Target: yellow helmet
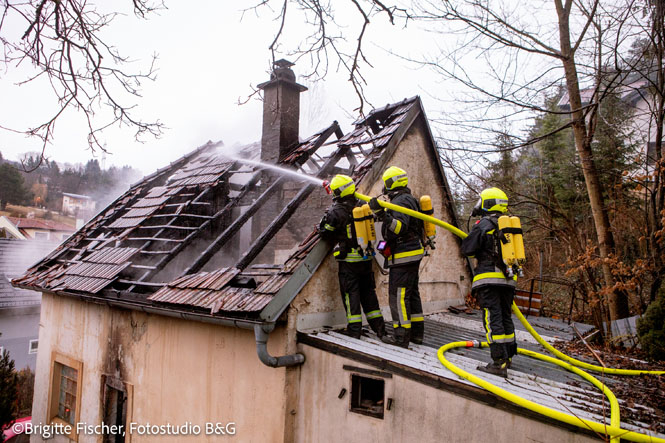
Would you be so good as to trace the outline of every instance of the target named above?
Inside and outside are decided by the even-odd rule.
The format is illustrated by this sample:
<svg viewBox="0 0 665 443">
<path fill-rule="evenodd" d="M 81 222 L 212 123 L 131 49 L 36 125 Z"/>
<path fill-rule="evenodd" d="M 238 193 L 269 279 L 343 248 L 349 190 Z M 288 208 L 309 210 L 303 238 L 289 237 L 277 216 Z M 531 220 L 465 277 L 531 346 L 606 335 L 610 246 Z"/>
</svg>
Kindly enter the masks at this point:
<svg viewBox="0 0 665 443">
<path fill-rule="evenodd" d="M 472 215 L 480 215 L 489 212 L 497 212 L 504 213 L 507 211 L 508 201 L 507 195 L 500 189 L 494 187 L 485 189 L 480 193 L 480 197 L 475 207 L 474 207 Z"/>
<path fill-rule="evenodd" d="M 407 172 L 400 168 L 395 166 L 390 166 L 392 167 L 387 168 L 382 177 L 384 184 L 384 189 L 387 191 L 391 191 L 401 187 L 404 187 L 408 185 L 408 178 L 406 173 Z"/>
<path fill-rule="evenodd" d="M 331 180 L 330 185 L 330 189 L 333 193 L 336 198 L 341 198 L 355 193 L 355 185 L 352 178 L 346 175 L 338 174 Z"/>
</svg>

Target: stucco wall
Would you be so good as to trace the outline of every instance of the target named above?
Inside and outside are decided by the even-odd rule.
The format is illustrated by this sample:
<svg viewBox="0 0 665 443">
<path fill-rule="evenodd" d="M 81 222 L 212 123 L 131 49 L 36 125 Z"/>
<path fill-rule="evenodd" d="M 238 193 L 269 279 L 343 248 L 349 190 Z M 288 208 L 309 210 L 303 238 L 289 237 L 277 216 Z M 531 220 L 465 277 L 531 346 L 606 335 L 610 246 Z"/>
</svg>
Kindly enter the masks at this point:
<svg viewBox="0 0 665 443">
<path fill-rule="evenodd" d="M 40 322 L 40 351 L 38 356 L 33 407 L 33 423 L 46 423 L 52 350 L 83 363 L 81 422 L 97 425 L 102 421 L 102 373 L 114 376 L 133 386 L 131 421 L 138 424 L 181 425 L 188 422 L 204 427 L 206 422 L 236 423 L 236 438 L 240 441 L 280 441 L 284 434 L 284 420 L 285 370 L 269 368 L 258 361 L 253 331 L 121 310 L 68 298 L 44 294 Z M 271 334 L 268 348 L 272 355 L 281 355 L 285 345 L 280 329 Z M 196 438 L 160 437 L 158 441 L 208 440 L 204 433 Z M 156 437 L 133 434 L 131 442 L 156 441 Z M 96 436 L 80 436 L 79 442 L 102 441 Z M 61 436 L 54 441 L 69 441 Z M 41 442 L 40 438 L 33 437 L 32 442 Z"/>
<path fill-rule="evenodd" d="M 568 443 L 597 442 L 595 438 L 507 412 L 491 406 L 422 384 L 416 381 L 395 375 L 391 378 L 385 378 L 385 398 L 393 398 L 391 411 L 386 410 L 382 419 L 350 412 L 351 378 L 352 371 L 343 369 L 343 365 L 376 369 L 342 357 L 307 346 L 303 346 L 308 359 L 301 372 L 299 411 L 306 411 L 297 415 L 296 428 L 296 441 L 305 443 L 328 442 L 333 435 L 335 440 L 347 443 L 386 442 L 482 442 L 503 443 L 564 442 Z M 343 398 L 338 399 L 341 389 L 347 389 Z"/>
<path fill-rule="evenodd" d="M 459 251 L 459 245 L 454 235 L 448 231 L 437 227 L 436 248 L 421 262 L 419 287 L 424 306 L 425 313 L 440 311 L 451 305 L 464 304 L 464 294 L 469 291 L 470 279 L 466 264 Z M 409 178 L 409 187 L 417 198 L 423 195 L 431 195 L 435 217 L 450 222 L 453 218 L 444 205 L 443 183 L 429 147 L 422 121 L 418 121 L 411 127 L 388 164 L 401 167 L 406 170 Z M 337 279 L 337 265 L 330 255 L 322 264 L 291 305 L 291 312 L 298 314 L 298 326 L 300 330 L 324 326 L 342 325 L 346 322 Z M 375 278 L 378 298 L 385 318 L 390 319 L 388 304 L 388 276 L 381 274 L 375 263 Z M 358 190 L 365 194 L 375 196 L 380 195 L 384 186 L 379 174 L 379 181 L 372 184 L 362 183 Z"/>
</svg>

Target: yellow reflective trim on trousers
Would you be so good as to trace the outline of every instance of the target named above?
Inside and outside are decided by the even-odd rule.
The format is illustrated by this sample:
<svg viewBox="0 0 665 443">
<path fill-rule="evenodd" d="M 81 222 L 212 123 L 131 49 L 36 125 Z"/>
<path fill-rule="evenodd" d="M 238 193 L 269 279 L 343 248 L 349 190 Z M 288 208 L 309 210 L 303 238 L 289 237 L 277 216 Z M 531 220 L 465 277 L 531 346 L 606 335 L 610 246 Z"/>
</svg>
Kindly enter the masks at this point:
<svg viewBox="0 0 665 443">
<path fill-rule="evenodd" d="M 335 231 L 335 227 L 333 227 L 333 226 L 326 223 L 324 226 L 325 229 L 329 231 Z"/>
<path fill-rule="evenodd" d="M 400 304 L 402 312 L 402 318 L 400 322 L 402 327 L 410 327 L 410 320 L 409 320 L 405 304 L 405 292 L 406 288 L 405 287 L 401 288 L 397 288 L 400 293 Z"/>
<path fill-rule="evenodd" d="M 402 324 L 394 323 L 393 326 L 395 328 L 404 327 L 402 328 L 407 328 L 407 329 L 411 328 L 411 324 L 410 323 L 406 324 Z"/>
<path fill-rule="evenodd" d="M 493 342 L 491 334 L 491 328 L 489 318 L 489 310 L 485 308 L 484 309 L 485 313 L 484 317 L 486 334 L 486 338 L 489 344 Z"/>
<path fill-rule="evenodd" d="M 345 293 L 345 297 L 346 313 L 347 319 L 351 316 L 350 307 L 349 294 L 347 293 Z"/>
<path fill-rule="evenodd" d="M 358 316 L 348 316 L 347 319 L 348 323 L 352 323 L 361 322 L 362 320 L 362 316 L 360 315 L 356 315 Z"/>
<path fill-rule="evenodd" d="M 497 343 L 512 343 L 515 339 L 515 335 L 514 333 L 512 334 L 506 334 L 494 335 L 493 337 L 493 341 Z"/>
<path fill-rule="evenodd" d="M 372 319 L 380 317 L 382 315 L 380 310 L 377 310 L 366 313 L 367 320 L 368 319 Z"/>
<path fill-rule="evenodd" d="M 413 317 L 412 315 L 411 319 L 411 323 L 412 322 L 424 321 L 424 317 Z"/>
</svg>

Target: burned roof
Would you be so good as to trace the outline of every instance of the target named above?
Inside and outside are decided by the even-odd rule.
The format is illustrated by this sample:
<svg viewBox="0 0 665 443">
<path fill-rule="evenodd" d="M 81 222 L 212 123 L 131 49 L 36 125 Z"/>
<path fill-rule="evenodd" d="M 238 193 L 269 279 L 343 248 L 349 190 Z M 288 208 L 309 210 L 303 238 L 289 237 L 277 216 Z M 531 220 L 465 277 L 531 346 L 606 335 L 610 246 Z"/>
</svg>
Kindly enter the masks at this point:
<svg viewBox="0 0 665 443">
<path fill-rule="evenodd" d="M 428 314 L 425 319 L 425 337 L 423 345 L 410 344 L 408 349 L 384 345 L 372 332 L 366 331 L 361 341 L 333 331 L 306 331 L 297 333 L 299 342 L 393 373 L 518 414 L 534 416 L 530 411 L 493 395 L 451 372 L 438 361 L 437 351 L 440 347 L 451 342 L 472 340 L 485 341 L 482 319 L 477 310 L 473 315 L 446 313 Z M 478 348 L 458 348 L 446 353 L 446 359 L 458 367 L 507 391 L 542 405 L 578 417 L 610 425 L 609 405 L 605 396 L 592 384 L 554 364 L 530 358 L 520 354 L 514 357 L 506 379 L 478 371 L 477 367 L 491 361 L 489 350 Z M 665 437 L 665 395 L 662 391 L 662 376 L 646 375 L 631 377 L 592 373 L 616 395 L 619 402 L 622 429 L 644 433 L 661 439 Z M 548 343 L 569 343 L 577 337 L 572 326 L 562 321 L 540 317 L 529 317 L 529 322 Z M 513 315 L 519 347 L 542 353 L 548 354 L 525 329 Z M 592 330 L 592 326 L 576 323 L 575 327 L 582 333 Z M 588 361 L 584 356 L 573 354 L 575 358 Z M 536 419 L 548 421 L 547 417 L 535 415 Z M 551 420 L 565 427 L 570 426 Z M 654 386 L 650 390 L 649 381 Z"/>
<path fill-rule="evenodd" d="M 12 282 L 18 287 L 103 301 L 122 300 L 126 305 L 149 306 L 226 317 L 275 321 L 328 253 L 328 248 L 313 231 L 330 199 L 323 188 L 314 183 L 275 173 L 269 168 L 242 158 L 248 150 L 234 150 L 210 142 L 138 182 L 23 276 Z M 301 142 L 283 156 L 278 166 L 323 179 L 337 173 L 351 174 L 358 183 L 368 179 L 370 170 L 375 179 L 408 129 L 423 112 L 419 97 L 415 97 L 374 111 L 356 123 L 353 131 L 345 136 L 336 122 Z"/>
</svg>

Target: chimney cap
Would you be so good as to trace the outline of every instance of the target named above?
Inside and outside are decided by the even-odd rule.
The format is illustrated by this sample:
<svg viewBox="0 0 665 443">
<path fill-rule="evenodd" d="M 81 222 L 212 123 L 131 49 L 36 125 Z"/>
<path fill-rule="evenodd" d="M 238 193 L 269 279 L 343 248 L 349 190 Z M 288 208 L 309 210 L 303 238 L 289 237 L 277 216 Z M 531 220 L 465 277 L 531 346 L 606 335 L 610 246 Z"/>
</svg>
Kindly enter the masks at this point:
<svg viewBox="0 0 665 443">
<path fill-rule="evenodd" d="M 270 86 L 275 86 L 280 83 L 282 83 L 301 92 L 306 91 L 308 88 L 297 83 L 295 74 L 291 68 L 295 64 L 285 59 L 281 59 L 273 62 L 273 69 L 270 75 L 270 80 L 256 86 L 260 89 L 264 89 Z"/>
<path fill-rule="evenodd" d="M 278 60 L 273 63 L 275 67 L 284 69 L 285 68 L 289 68 L 293 66 L 295 66 L 295 64 L 285 59 L 281 59 L 279 60 Z"/>
</svg>

